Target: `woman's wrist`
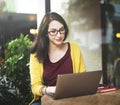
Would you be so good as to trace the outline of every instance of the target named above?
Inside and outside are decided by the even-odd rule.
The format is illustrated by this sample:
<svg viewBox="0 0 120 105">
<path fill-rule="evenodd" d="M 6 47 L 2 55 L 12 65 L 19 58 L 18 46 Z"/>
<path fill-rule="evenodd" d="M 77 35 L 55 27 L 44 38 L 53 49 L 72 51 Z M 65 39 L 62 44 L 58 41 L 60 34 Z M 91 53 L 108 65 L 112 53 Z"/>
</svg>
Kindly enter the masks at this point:
<svg viewBox="0 0 120 105">
<path fill-rule="evenodd" d="M 42 95 L 53 95 L 55 92 L 56 87 L 54 86 L 45 86 L 43 87 L 42 87 L 40 91 L 41 91 Z"/>
<path fill-rule="evenodd" d="M 48 92 L 47 94 L 47 89 L 48 87 L 46 85 L 45 89 L 45 93 L 47 96 Z"/>
<path fill-rule="evenodd" d="M 47 88 L 49 87 L 45 86 L 43 87 L 42 87 L 40 91 L 41 91 L 42 95 L 48 94 L 47 93 Z"/>
</svg>

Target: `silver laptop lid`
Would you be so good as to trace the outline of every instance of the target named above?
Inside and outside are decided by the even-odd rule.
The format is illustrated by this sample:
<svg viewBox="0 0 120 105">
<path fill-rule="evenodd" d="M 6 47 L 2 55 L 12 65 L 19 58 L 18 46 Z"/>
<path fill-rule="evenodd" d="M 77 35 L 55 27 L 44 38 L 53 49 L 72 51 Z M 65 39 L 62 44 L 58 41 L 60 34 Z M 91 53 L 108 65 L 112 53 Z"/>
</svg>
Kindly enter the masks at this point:
<svg viewBox="0 0 120 105">
<path fill-rule="evenodd" d="M 101 77 L 102 71 L 90 71 L 92 72 L 88 72 L 73 74 L 68 74 L 58 75 L 57 81 L 55 94 L 54 95 L 54 99 L 57 99 L 66 98 L 80 96 L 93 94 L 97 92 L 97 90 Z"/>
</svg>

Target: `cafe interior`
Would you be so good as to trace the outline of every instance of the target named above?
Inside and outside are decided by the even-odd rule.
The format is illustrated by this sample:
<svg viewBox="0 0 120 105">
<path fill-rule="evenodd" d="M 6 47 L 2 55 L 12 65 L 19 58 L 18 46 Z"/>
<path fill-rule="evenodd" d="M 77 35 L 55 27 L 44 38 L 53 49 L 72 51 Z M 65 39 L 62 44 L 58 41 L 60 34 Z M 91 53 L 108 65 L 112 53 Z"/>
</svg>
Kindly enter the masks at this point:
<svg viewBox="0 0 120 105">
<path fill-rule="evenodd" d="M 14 40 L 19 37 L 21 33 L 24 35 L 28 35 L 29 40 L 32 42 L 37 34 L 38 28 L 42 18 L 46 12 L 57 12 L 63 16 L 67 23 L 69 28 L 69 36 L 67 40 L 73 42 L 77 43 L 80 47 L 84 58 L 87 71 L 93 71 L 100 70 L 102 71 L 102 75 L 101 79 L 100 84 L 104 84 L 106 86 L 110 86 L 120 88 L 120 0 L 91 0 L 93 1 L 87 0 L 23 0 L 25 1 L 17 0 L 0 0 L 0 71 L 2 71 L 2 65 L 4 65 L 4 61 L 7 61 L 5 54 L 7 48 L 6 47 L 8 43 Z M 42 101 L 43 101 L 42 105 L 118 105 L 120 96 L 120 91 L 112 93 L 108 92 L 109 94 L 93 96 L 88 96 L 81 98 L 74 98 L 62 100 L 58 101 L 54 100 L 47 96 L 43 97 Z M 3 102 L 1 98 L 0 102 L 4 103 L 1 105 L 6 105 L 7 101 L 12 103 L 9 105 L 16 105 L 9 100 Z M 25 100 L 27 105 L 32 96 Z M 0 92 L 1 94 L 4 91 L 0 88 Z M 114 100 L 113 104 L 110 100 Z M 87 104 L 85 100 L 89 101 Z M 1 81 L 0 85 L 3 86 Z M 93 101 L 94 98 L 97 101 Z M 7 75 L 7 73 L 3 72 Z M 2 96 L 0 93 L 0 97 Z M 23 102 L 18 101 L 21 103 Z"/>
</svg>

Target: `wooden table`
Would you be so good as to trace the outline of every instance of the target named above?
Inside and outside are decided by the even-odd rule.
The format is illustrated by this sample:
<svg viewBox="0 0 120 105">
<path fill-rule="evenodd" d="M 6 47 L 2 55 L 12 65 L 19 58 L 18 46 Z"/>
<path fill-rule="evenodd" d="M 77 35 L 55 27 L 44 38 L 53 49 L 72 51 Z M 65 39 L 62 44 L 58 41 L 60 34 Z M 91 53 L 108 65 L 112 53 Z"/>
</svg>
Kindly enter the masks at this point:
<svg viewBox="0 0 120 105">
<path fill-rule="evenodd" d="M 115 91 L 103 93 L 92 94 L 94 95 L 81 96 L 72 98 L 67 98 L 63 99 L 55 100 L 49 96 L 46 95 L 42 97 L 41 102 L 42 100 L 42 105 L 120 105 L 120 89 Z"/>
</svg>

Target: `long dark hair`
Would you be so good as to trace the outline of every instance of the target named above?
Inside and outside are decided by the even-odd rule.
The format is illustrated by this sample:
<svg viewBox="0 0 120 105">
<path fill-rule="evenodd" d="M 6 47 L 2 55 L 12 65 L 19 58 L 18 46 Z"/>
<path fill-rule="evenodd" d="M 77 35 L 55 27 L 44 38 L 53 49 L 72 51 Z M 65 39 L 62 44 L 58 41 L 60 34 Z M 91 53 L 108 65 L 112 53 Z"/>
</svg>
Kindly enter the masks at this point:
<svg viewBox="0 0 120 105">
<path fill-rule="evenodd" d="M 68 27 L 65 21 L 62 16 L 61 16 L 58 14 L 54 12 L 50 12 L 46 13 L 42 20 L 38 30 L 38 35 L 36 35 L 36 37 L 32 46 L 31 47 L 31 51 L 30 49 L 31 53 L 36 53 L 36 56 L 39 62 L 43 62 L 48 52 L 49 43 L 48 34 L 48 27 L 51 21 L 56 20 L 60 22 L 62 25 L 63 23 L 63 25 L 65 29 L 65 36 L 64 40 L 67 38 L 68 34 Z"/>
</svg>

